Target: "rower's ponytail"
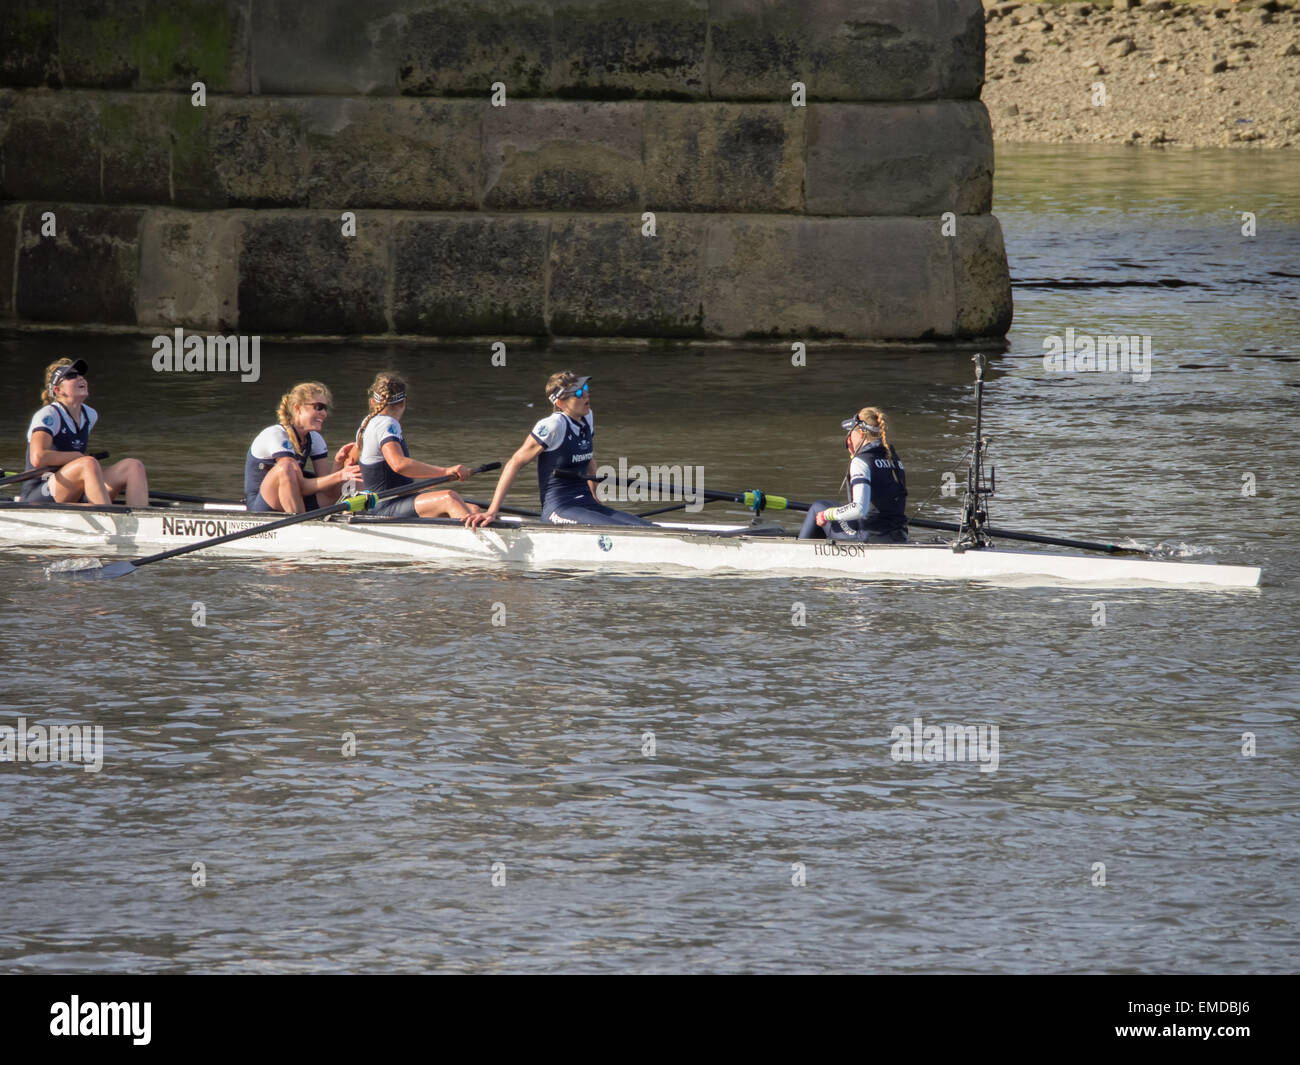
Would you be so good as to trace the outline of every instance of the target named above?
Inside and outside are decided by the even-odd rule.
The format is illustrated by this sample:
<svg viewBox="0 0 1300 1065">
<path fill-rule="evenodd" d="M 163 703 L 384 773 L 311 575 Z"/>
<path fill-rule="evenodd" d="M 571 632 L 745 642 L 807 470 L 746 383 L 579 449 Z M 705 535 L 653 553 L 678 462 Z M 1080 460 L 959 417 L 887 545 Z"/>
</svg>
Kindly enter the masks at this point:
<svg viewBox="0 0 1300 1065">
<path fill-rule="evenodd" d="M 51 383 L 54 373 L 60 368 L 72 365 L 74 360 L 69 357 L 65 357 L 57 360 L 47 366 L 44 375 L 44 386 L 41 394 L 42 406 L 55 402 Z"/>
<path fill-rule="evenodd" d="M 332 404 L 332 396 L 328 388 L 320 382 L 305 382 L 297 385 L 282 396 L 277 412 L 277 421 L 285 429 L 296 455 L 301 456 L 303 445 L 293 424 L 294 411 L 297 406 L 309 404 L 319 401 Z"/>
<path fill-rule="evenodd" d="M 896 462 L 897 456 L 888 440 L 887 431 L 887 417 L 884 411 L 875 407 L 864 407 L 858 413 L 857 418 L 869 432 L 879 436 L 887 457 Z M 891 464 L 891 471 L 896 481 L 899 477 Z"/>
<path fill-rule="evenodd" d="M 357 457 L 355 461 L 360 461 L 363 434 L 370 421 L 390 404 L 404 401 L 406 397 L 406 382 L 394 373 L 380 373 L 375 378 L 367 393 L 368 405 L 368 413 L 362 422 L 356 436 Z"/>
</svg>

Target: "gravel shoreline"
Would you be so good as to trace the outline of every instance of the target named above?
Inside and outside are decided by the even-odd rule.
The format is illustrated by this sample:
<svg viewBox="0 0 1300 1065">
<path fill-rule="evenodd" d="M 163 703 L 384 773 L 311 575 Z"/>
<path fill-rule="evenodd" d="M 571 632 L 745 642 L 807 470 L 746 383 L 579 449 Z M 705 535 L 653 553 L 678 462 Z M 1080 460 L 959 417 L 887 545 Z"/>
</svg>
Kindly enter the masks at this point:
<svg viewBox="0 0 1300 1065">
<path fill-rule="evenodd" d="M 996 142 L 1105 142 L 1182 147 L 1300 148 L 1300 0 L 1254 4 L 1176 4 L 1163 0 L 1138 6 L 1135 1 L 1035 5 L 985 0 L 987 73 L 983 96 L 990 113 Z"/>
</svg>

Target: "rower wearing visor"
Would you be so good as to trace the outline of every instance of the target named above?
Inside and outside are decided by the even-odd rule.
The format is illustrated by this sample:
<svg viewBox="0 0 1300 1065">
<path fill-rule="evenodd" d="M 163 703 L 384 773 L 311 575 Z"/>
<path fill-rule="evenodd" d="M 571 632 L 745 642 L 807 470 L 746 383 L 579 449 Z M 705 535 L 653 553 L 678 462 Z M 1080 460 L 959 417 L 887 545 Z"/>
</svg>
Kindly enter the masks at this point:
<svg viewBox="0 0 1300 1065">
<path fill-rule="evenodd" d="M 848 480 L 850 502 L 838 505 L 828 500 L 819 501 L 811 507 L 799 535 L 803 539 L 821 539 L 875 543 L 907 543 L 906 484 L 903 464 L 888 441 L 886 416 L 879 408 L 866 407 L 840 424 L 848 433 L 845 444 L 851 456 Z"/>
<path fill-rule="evenodd" d="M 125 504 L 131 507 L 148 507 L 149 495 L 146 469 L 139 460 L 128 458 L 103 468 L 95 457 L 87 453 L 90 433 L 97 422 L 97 412 L 85 403 L 89 393 L 86 361 L 62 358 L 46 367 L 42 401 L 45 405 L 32 417 L 27 435 L 26 471 L 52 466 L 50 473 L 25 483 L 20 497 L 23 502 L 108 505 L 116 494 L 125 493 Z"/>
<path fill-rule="evenodd" d="M 653 524 L 638 516 L 620 512 L 601 503 L 595 496 L 594 421 L 590 398 L 590 377 L 564 370 L 549 377 L 545 392 L 555 411 L 536 423 L 529 435 L 502 470 L 492 501 L 487 510 L 466 520 L 468 527 L 487 525 L 495 519 L 518 472 L 533 459 L 538 459 L 538 480 L 543 519 L 555 524 L 613 525 L 649 526 Z"/>
<path fill-rule="evenodd" d="M 339 500 L 343 481 L 361 479 L 360 466 L 344 462 L 351 450 L 346 444 L 332 459 L 321 432 L 333 399 L 328 388 L 319 382 L 304 382 L 295 386 L 281 398 L 277 413 L 278 423 L 263 430 L 255 439 L 246 455 L 245 470 L 245 493 L 247 510 L 254 512 L 302 513 L 334 504 Z M 313 467 L 309 474 L 307 467 L 309 459 Z"/>
</svg>

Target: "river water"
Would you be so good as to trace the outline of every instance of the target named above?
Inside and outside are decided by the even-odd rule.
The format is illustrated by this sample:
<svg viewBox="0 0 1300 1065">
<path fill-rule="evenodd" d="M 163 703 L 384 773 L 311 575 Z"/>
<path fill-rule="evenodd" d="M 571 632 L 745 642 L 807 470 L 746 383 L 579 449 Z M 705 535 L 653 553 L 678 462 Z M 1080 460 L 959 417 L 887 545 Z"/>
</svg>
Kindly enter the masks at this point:
<svg viewBox="0 0 1300 1065">
<path fill-rule="evenodd" d="M 789 579 L 721 580 L 440 570 L 408 565 L 243 564 L 192 555 L 112 582 L 47 581 L 37 556 L 0 551 L 0 648 L 8 665 L 0 722 L 101 724 L 106 751 L 100 773 L 70 764 L 0 764 L 0 967 L 7 971 L 510 971 L 1269 972 L 1294 970 L 1300 913 L 1297 422 L 1300 379 L 1300 154 L 1069 148 L 1001 148 L 995 199 L 1018 287 L 1009 351 L 991 356 L 986 415 L 997 469 L 996 524 L 1071 535 L 1181 544 L 1188 555 L 1263 566 L 1264 586 L 1254 591 L 1094 591 Z M 506 459 L 544 408 L 541 384 L 567 363 L 594 375 L 599 462 L 702 464 L 708 487 L 834 497 L 844 471 L 840 420 L 865 402 L 884 406 L 923 515 L 952 517 L 942 474 L 960 471 L 973 419 L 970 353 L 838 354 L 813 346 L 806 367 L 791 366 L 788 344 L 739 351 L 549 354 L 512 350 L 501 368 L 482 350 L 264 347 L 258 383 L 151 371 L 147 338 L 6 337 L 0 345 L 0 435 L 13 468 L 46 361 L 68 352 L 91 361 L 96 448 L 146 459 L 155 488 L 238 495 L 244 451 L 289 382 L 318 376 L 334 387 L 338 409 L 325 431 L 332 448 L 354 431 L 368 378 L 384 366 L 406 371 L 413 387 L 405 428 L 416 457 L 472 463 Z M 1044 338 L 1065 333 L 1151 336 L 1151 374 L 1045 371 Z M 890 731 L 914 723 L 998 726 L 998 764 L 893 761 Z M 535 504 L 531 472 L 513 501 Z M 1242 236 L 1242 211 L 1256 215 L 1256 236 Z"/>
</svg>

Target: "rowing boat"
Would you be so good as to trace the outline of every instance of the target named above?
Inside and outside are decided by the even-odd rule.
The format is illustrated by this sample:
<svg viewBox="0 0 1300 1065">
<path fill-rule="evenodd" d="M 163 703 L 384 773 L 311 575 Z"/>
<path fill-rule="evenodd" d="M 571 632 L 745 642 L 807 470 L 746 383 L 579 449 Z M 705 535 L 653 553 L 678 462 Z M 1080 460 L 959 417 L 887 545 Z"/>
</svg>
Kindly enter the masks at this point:
<svg viewBox="0 0 1300 1065">
<path fill-rule="evenodd" d="M 1120 587 L 1177 586 L 1238 588 L 1258 586 L 1262 571 L 1252 567 L 1132 558 L 1095 557 L 945 544 L 872 545 L 749 534 L 748 526 L 665 523 L 657 527 L 556 525 L 507 519 L 484 529 L 470 530 L 446 518 L 397 520 L 361 515 L 336 515 L 250 536 L 210 549 L 221 556 L 306 562 L 371 561 L 413 561 L 460 568 L 507 566 L 537 570 L 571 570 L 675 576 L 810 576 L 857 579 L 971 580 L 1020 585 L 1075 585 Z M 0 502 L 0 546 L 38 552 L 55 546 L 82 555 L 120 555 L 173 548 L 279 521 L 285 515 L 250 513 L 237 506 L 127 508 Z"/>
</svg>

